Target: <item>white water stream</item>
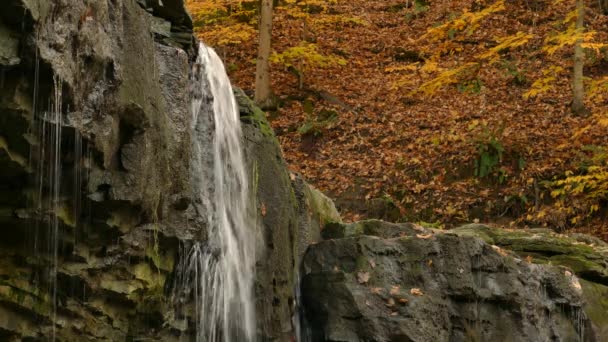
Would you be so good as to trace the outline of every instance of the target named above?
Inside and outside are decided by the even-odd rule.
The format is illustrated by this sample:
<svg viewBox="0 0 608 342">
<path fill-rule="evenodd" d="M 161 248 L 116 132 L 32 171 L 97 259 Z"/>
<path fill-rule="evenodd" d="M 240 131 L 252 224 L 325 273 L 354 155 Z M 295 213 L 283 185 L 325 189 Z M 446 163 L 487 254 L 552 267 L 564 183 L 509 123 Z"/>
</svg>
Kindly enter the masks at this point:
<svg viewBox="0 0 608 342">
<path fill-rule="evenodd" d="M 201 44 L 193 78 L 201 84 L 194 84 L 195 91 L 204 93 L 195 94 L 192 104 L 193 131 L 199 121 L 213 123 L 211 147 L 203 134 L 193 134 L 194 173 L 200 184 L 195 191 L 196 199 L 206 211 L 207 239 L 194 243 L 183 259 L 179 271 L 181 280 L 177 287 L 189 293 L 195 302 L 196 340 L 201 342 L 232 341 L 247 342 L 255 340 L 255 315 L 253 289 L 255 258 L 255 218 L 251 215 L 247 177 L 241 142 L 241 129 L 238 108 L 229 79 L 222 62 L 214 50 Z M 212 149 L 213 173 L 204 169 L 210 162 L 203 160 L 208 149 Z M 210 115 L 205 100 L 212 96 L 212 118 L 199 118 L 199 115 Z"/>
</svg>

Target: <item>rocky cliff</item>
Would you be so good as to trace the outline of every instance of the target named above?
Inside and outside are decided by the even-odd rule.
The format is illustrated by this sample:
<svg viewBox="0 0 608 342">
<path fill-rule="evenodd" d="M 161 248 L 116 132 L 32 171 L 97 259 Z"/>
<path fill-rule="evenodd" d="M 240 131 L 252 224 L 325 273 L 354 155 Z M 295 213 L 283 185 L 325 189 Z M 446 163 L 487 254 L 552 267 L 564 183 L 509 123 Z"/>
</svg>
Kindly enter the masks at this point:
<svg viewBox="0 0 608 342">
<path fill-rule="evenodd" d="M 192 242 L 206 239 L 204 209 L 193 195 L 192 139 L 211 139 L 205 123 L 193 123 L 191 114 L 192 74 L 196 52 L 191 21 L 181 0 L 52 0 L 4 0 L 0 6 L 0 308 L 0 340 L 14 341 L 55 339 L 65 341 L 192 340 L 195 327 L 192 305 L 176 305 L 173 297 L 179 262 Z M 306 336 L 315 341 L 475 341 L 510 338 L 515 341 L 601 341 L 606 339 L 606 247 L 585 237 L 561 237 L 545 232 L 509 233 L 484 227 L 466 227 L 446 233 L 409 225 L 396 225 L 375 221 L 344 225 L 331 201 L 287 169 L 277 140 L 264 116 L 241 91 L 235 91 L 241 114 L 246 164 L 258 220 L 250 225 L 258 229 L 261 243 L 257 250 L 255 290 L 259 341 L 292 341 L 296 336 L 300 311 Z"/>
<path fill-rule="evenodd" d="M 171 299 L 177 264 L 192 241 L 205 239 L 204 214 L 192 195 L 192 134 L 210 134 L 203 129 L 194 132 L 191 111 L 191 74 L 196 52 L 191 21 L 181 0 L 147 1 L 143 0 L 77 1 L 8 0 L 0 4 L 0 166 L 0 254 L 0 338 L 6 340 L 57 338 L 65 341 L 150 339 L 167 341 L 188 338 L 194 329 L 192 308 L 176 308 Z M 320 217 L 299 212 L 309 198 L 327 200 L 287 171 L 277 142 L 264 117 L 242 94 L 238 93 L 244 125 L 248 169 L 255 182 L 255 197 L 264 244 L 259 249 L 257 297 L 260 337 L 265 340 L 284 340 L 293 335 L 294 292 L 298 259 L 298 232 L 313 226 L 319 231 Z"/>
</svg>

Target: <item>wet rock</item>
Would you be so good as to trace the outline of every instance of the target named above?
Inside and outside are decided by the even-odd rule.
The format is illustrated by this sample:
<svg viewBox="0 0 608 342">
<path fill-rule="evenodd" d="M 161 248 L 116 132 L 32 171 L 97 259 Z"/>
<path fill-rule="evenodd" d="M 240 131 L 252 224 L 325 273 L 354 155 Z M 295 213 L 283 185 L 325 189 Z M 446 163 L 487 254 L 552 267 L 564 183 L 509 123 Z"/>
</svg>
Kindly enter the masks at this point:
<svg viewBox="0 0 608 342">
<path fill-rule="evenodd" d="M 473 235 L 428 230 L 414 225 L 397 225 L 373 221 L 358 225 L 344 225 L 330 239 L 311 246 L 304 257 L 302 286 L 306 313 L 314 341 L 468 341 L 472 340 L 531 341 L 553 340 L 564 341 L 599 341 L 604 324 L 594 320 L 592 312 L 599 312 L 602 308 L 589 306 L 592 296 L 583 292 L 590 288 L 567 267 L 533 263 Z M 592 287 L 596 298 L 604 288 Z"/>
<path fill-rule="evenodd" d="M 18 50 L 19 46 L 19 42 L 15 34 L 10 31 L 7 27 L 0 23 L 0 65 L 5 66 L 13 66 L 19 64 L 20 60 Z"/>
</svg>

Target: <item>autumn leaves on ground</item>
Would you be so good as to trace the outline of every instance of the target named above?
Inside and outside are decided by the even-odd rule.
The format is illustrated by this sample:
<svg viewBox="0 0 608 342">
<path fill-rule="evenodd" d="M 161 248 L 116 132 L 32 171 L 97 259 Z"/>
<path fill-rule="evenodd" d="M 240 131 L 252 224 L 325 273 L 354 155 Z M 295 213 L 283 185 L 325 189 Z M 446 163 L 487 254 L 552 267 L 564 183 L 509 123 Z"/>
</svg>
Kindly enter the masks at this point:
<svg viewBox="0 0 608 342">
<path fill-rule="evenodd" d="M 606 1 L 585 1 L 584 28 L 576 28 L 577 11 L 574 0 L 458 1 L 395 0 L 385 1 L 351 0 L 287 0 L 274 2 L 271 81 L 278 108 L 267 112 L 291 168 L 334 199 L 347 219 L 374 217 L 395 221 L 412 221 L 440 227 L 475 221 L 496 223 L 506 226 L 542 226 L 591 232 L 608 240 L 608 172 L 607 163 L 608 85 L 608 21 Z M 188 2 L 200 37 L 219 51 L 235 84 L 253 95 L 257 47 L 258 1 L 192 0 Z M 572 88 L 573 52 L 576 44 L 584 50 L 585 113 L 572 114 Z"/>
</svg>

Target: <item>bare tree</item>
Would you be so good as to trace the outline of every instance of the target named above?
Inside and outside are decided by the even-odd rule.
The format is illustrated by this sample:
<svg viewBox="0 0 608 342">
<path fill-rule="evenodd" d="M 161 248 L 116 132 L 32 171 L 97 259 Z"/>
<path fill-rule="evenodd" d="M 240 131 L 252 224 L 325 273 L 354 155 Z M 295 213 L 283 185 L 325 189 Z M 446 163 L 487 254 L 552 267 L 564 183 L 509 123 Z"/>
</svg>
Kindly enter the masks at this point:
<svg viewBox="0 0 608 342">
<path fill-rule="evenodd" d="M 268 108 L 273 107 L 273 97 L 270 82 L 270 72 L 269 59 L 271 51 L 272 29 L 273 0 L 261 0 L 260 18 L 259 27 L 259 44 L 256 68 L 255 91 L 255 102 L 262 108 Z"/>
<path fill-rule="evenodd" d="M 579 36 L 576 41 L 574 47 L 574 63 L 572 81 L 573 96 L 572 107 L 573 114 L 581 115 L 585 114 L 586 110 L 584 106 L 584 77 L 583 72 L 585 56 L 582 45 L 583 41 L 582 34 L 584 30 L 584 20 L 585 6 L 583 0 L 576 0 L 576 8 L 577 14 L 576 29 Z"/>
</svg>

